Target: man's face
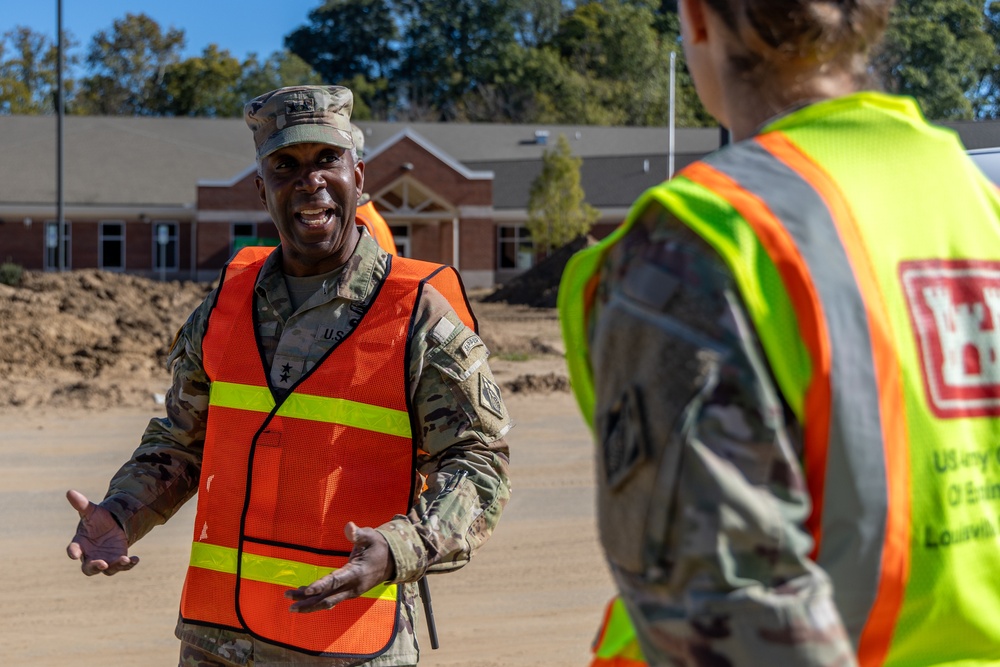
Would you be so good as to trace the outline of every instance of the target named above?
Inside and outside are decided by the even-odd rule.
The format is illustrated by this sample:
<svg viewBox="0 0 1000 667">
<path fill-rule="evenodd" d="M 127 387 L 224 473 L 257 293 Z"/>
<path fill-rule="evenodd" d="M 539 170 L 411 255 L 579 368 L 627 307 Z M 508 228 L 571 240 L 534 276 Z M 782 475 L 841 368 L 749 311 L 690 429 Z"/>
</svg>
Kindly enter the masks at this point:
<svg viewBox="0 0 1000 667">
<path fill-rule="evenodd" d="M 300 143 L 282 148 L 261 159 L 261 174 L 256 180 L 259 197 L 277 227 L 281 240 L 285 273 L 295 276 L 317 275 L 331 271 L 345 263 L 353 251 L 359 237 L 355 221 L 356 203 L 362 191 L 364 164 L 353 160 L 350 151 L 331 145 L 319 143 Z"/>
</svg>

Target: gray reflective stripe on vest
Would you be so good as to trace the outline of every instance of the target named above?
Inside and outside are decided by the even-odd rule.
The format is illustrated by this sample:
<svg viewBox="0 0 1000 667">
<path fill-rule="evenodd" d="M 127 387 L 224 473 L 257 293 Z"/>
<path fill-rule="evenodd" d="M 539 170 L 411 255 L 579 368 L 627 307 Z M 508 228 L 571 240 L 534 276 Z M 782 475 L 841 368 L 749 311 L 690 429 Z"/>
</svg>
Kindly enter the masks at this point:
<svg viewBox="0 0 1000 667">
<path fill-rule="evenodd" d="M 877 385 L 865 305 L 831 214 L 818 193 L 802 178 L 755 142 L 746 142 L 725 152 L 725 160 L 705 160 L 714 168 L 734 179 L 741 187 L 761 199 L 788 230 L 813 279 L 825 318 L 831 353 L 831 386 L 830 429 L 821 524 L 821 542 L 818 562 L 829 574 L 834 584 L 835 600 L 855 647 L 874 601 L 879 582 L 888 495 Z"/>
</svg>

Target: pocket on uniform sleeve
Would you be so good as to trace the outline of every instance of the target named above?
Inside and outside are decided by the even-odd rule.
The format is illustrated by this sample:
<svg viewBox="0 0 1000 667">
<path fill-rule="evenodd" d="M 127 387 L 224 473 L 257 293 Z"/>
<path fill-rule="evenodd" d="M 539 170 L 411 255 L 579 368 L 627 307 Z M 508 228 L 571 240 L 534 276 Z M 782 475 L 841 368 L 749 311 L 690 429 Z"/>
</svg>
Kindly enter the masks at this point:
<svg viewBox="0 0 1000 667">
<path fill-rule="evenodd" d="M 489 351 L 479 336 L 459 322 L 456 317 L 455 328 L 451 334 L 428 352 L 427 358 L 430 365 L 438 370 L 447 389 L 464 411 L 472 427 L 488 441 L 495 440 L 506 432 L 509 419 L 500 388 L 494 379 L 488 363 Z"/>
<path fill-rule="evenodd" d="M 593 361 L 596 393 L 595 425 L 598 442 L 596 457 L 599 531 L 606 555 L 621 569 L 638 574 L 668 566 L 669 550 L 670 528 L 676 502 L 678 476 L 682 474 L 686 426 L 700 396 L 714 385 L 718 367 L 718 354 L 711 349 L 711 342 L 672 318 L 645 307 L 631 299 L 617 297 L 609 301 L 594 331 Z"/>
</svg>

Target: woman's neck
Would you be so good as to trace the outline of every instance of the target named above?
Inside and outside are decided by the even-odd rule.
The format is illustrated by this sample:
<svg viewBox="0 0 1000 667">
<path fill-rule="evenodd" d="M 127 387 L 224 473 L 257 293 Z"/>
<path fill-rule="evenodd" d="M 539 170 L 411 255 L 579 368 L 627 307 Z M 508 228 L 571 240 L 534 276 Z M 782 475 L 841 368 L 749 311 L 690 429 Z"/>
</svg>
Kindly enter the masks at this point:
<svg viewBox="0 0 1000 667">
<path fill-rule="evenodd" d="M 763 126 L 780 117 L 810 104 L 847 95 L 857 91 L 858 87 L 854 76 L 841 72 L 812 74 L 807 77 L 801 75 L 782 77 L 783 81 L 763 87 L 750 84 L 742 79 L 729 78 L 724 87 L 723 102 L 733 142 L 755 136 Z"/>
</svg>

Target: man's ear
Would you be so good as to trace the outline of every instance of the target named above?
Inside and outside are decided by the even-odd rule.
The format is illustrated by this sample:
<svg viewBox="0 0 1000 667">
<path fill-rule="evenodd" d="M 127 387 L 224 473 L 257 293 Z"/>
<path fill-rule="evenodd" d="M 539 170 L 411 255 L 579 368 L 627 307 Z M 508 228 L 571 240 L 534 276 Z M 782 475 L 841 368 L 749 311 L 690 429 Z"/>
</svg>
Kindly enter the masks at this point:
<svg viewBox="0 0 1000 667">
<path fill-rule="evenodd" d="M 365 165 L 364 160 L 358 159 L 355 164 L 354 174 L 356 183 L 357 197 L 360 198 L 363 192 L 364 174 Z"/>
<path fill-rule="evenodd" d="M 264 186 L 263 179 L 259 176 L 255 176 L 255 185 L 257 189 L 259 200 L 266 211 L 267 208 L 267 203 L 266 192 Z"/>
</svg>

